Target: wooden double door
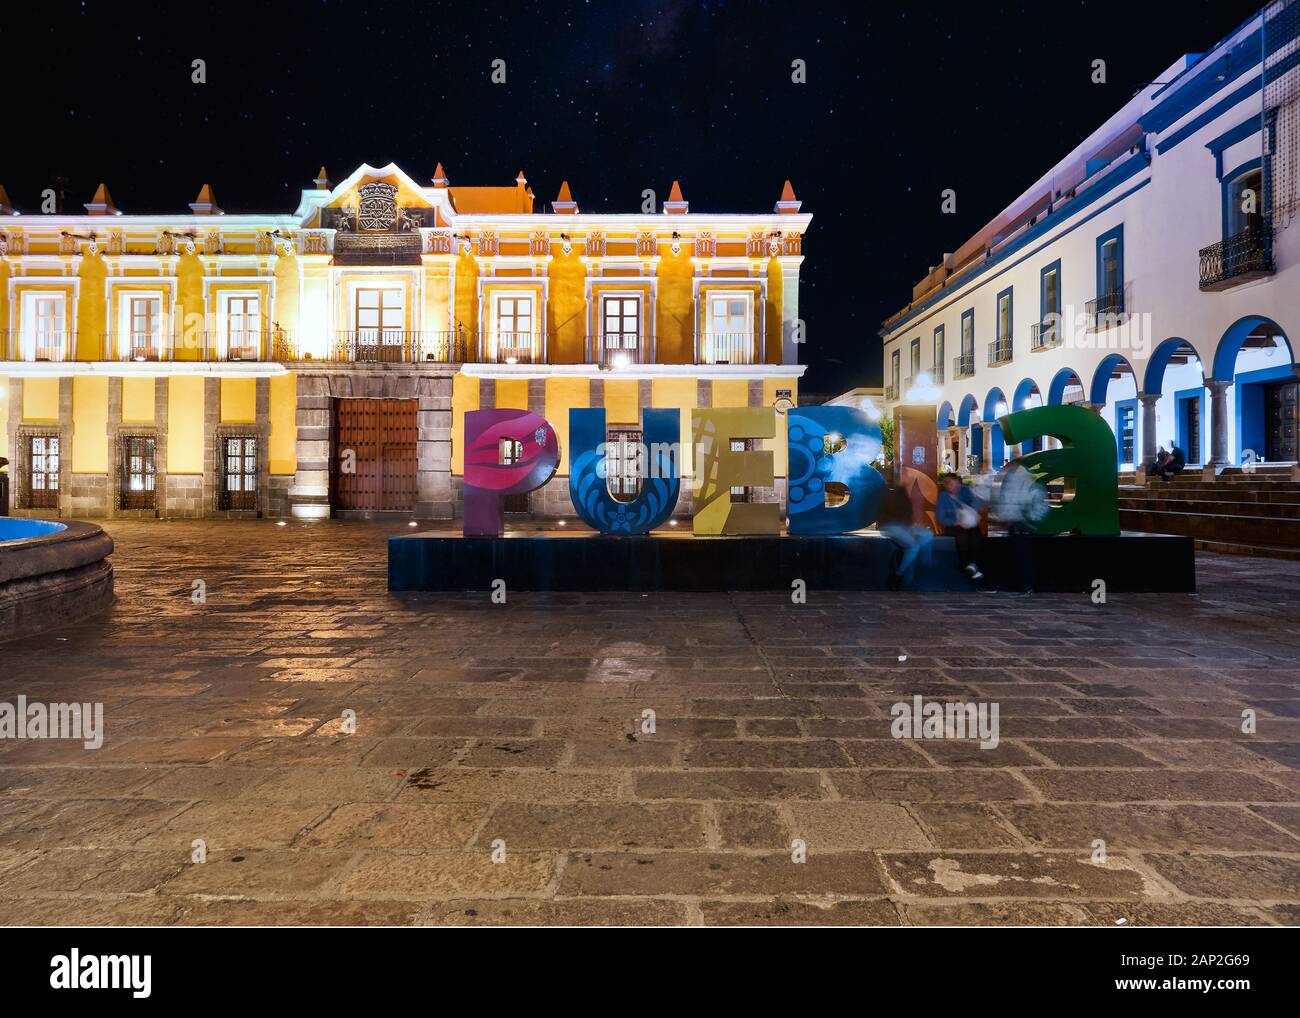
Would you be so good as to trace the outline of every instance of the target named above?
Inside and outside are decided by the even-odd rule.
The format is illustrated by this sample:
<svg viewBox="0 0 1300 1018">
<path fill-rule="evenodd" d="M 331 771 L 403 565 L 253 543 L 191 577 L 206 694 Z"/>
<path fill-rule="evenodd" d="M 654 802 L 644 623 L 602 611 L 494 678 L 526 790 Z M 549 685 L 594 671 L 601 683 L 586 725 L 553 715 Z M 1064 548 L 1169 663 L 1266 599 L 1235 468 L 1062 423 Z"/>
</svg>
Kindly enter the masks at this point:
<svg viewBox="0 0 1300 1018">
<path fill-rule="evenodd" d="M 1297 439 L 1300 428 L 1300 383 L 1290 381 L 1267 385 L 1265 397 L 1265 423 L 1266 457 L 1268 461 L 1293 462 L 1299 458 L 1300 446 Z"/>
<path fill-rule="evenodd" d="M 414 510 L 416 498 L 417 399 L 339 399 L 335 401 L 331 467 L 332 504 L 336 510 L 409 512 Z"/>
</svg>

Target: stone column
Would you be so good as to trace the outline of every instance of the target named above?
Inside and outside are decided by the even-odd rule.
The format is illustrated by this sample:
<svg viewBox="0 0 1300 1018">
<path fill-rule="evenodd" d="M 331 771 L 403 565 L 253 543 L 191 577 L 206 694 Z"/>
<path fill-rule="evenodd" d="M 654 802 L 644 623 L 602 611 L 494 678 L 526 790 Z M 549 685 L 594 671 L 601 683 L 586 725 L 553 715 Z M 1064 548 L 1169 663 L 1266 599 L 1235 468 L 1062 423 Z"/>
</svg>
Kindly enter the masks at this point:
<svg viewBox="0 0 1300 1018">
<path fill-rule="evenodd" d="M 290 513 L 295 519 L 327 519 L 330 514 L 329 471 L 331 398 L 329 380 L 326 376 L 299 372 L 297 376 L 297 396 L 296 419 L 297 429 L 296 456 L 297 462 L 293 485 L 289 489 Z"/>
<path fill-rule="evenodd" d="M 1159 392 L 1152 394 L 1139 394 L 1138 398 L 1141 404 L 1141 461 L 1137 466 L 1137 471 L 1145 477 L 1145 471 L 1154 465 L 1156 453 L 1156 406 L 1160 396 Z"/>
<path fill-rule="evenodd" d="M 1205 383 L 1211 394 L 1211 464 L 1216 474 L 1225 467 L 1233 465 L 1228 443 L 1228 430 L 1227 426 L 1228 410 L 1227 389 L 1233 383 L 1219 380 L 1209 380 Z"/>
<path fill-rule="evenodd" d="M 416 393 L 419 401 L 417 415 L 417 498 L 414 515 L 418 518 L 435 519 L 453 519 L 454 503 L 451 484 L 452 378 L 448 376 L 421 376 L 416 383 Z"/>
</svg>

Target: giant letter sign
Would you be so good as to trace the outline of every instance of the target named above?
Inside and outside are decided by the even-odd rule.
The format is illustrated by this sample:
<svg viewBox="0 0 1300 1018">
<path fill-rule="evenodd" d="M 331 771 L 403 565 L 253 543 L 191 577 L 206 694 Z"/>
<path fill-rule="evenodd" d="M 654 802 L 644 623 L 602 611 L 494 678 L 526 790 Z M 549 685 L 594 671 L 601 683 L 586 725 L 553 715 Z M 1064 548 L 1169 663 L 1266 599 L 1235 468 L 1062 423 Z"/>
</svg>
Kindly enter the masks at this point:
<svg viewBox="0 0 1300 1018">
<path fill-rule="evenodd" d="M 735 487 L 775 485 L 772 451 L 732 451 L 732 440 L 773 438 L 775 433 L 775 410 L 771 407 L 699 409 L 693 411 L 695 498 L 694 533 L 704 535 L 776 535 L 780 527 L 780 504 L 775 502 L 735 503 L 731 502 L 731 489 Z"/>
<path fill-rule="evenodd" d="M 529 493 L 544 484 L 555 474 L 559 458 L 558 439 L 550 423 L 537 414 L 517 409 L 484 409 L 464 412 L 465 449 L 464 464 L 465 496 L 464 536 L 499 536 L 503 529 L 501 496 Z M 501 444 L 504 439 L 520 445 L 518 456 L 510 456 L 511 462 L 502 464 Z"/>
<path fill-rule="evenodd" d="M 607 483 L 605 444 L 606 440 L 606 413 L 604 408 L 570 408 L 569 413 L 570 468 L 569 490 L 574 509 L 587 525 L 605 534 L 633 535 L 647 533 L 667 520 L 677 505 L 680 485 L 675 453 L 679 443 L 680 410 L 643 408 L 643 475 L 638 494 L 631 501 L 618 501 L 610 494 Z"/>
<path fill-rule="evenodd" d="M 1118 509 L 1117 448 L 1111 429 L 1102 417 L 1094 411 L 1075 405 L 1048 405 L 1019 411 L 999 419 L 1004 441 L 1009 444 L 1017 444 L 1031 438 L 1046 435 L 1060 440 L 1065 448 L 1035 452 L 1018 461 L 1042 482 L 1072 476 L 1076 486 L 1074 498 L 1062 507 L 1051 510 L 1033 529 L 1040 533 L 1051 534 L 1073 531 L 1091 535 L 1114 535 L 1120 532 Z"/>
<path fill-rule="evenodd" d="M 815 406 L 792 408 L 788 413 L 788 527 L 790 534 L 840 534 L 864 528 L 876 520 L 886 481 L 871 464 L 882 450 L 881 429 L 861 411 L 853 407 Z M 838 504 L 827 506 L 828 489 L 837 498 Z"/>
</svg>

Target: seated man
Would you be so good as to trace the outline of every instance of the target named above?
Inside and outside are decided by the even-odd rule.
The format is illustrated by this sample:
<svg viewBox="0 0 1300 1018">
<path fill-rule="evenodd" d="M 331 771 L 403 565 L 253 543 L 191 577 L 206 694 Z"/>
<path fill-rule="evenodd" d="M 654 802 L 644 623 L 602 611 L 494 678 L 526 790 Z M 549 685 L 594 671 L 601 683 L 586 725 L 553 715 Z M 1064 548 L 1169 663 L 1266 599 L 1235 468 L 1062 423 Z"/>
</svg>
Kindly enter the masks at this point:
<svg viewBox="0 0 1300 1018">
<path fill-rule="evenodd" d="M 945 528 L 945 534 L 954 537 L 960 567 L 973 580 L 980 580 L 984 577 L 976 561 L 980 550 L 982 539 L 978 498 L 956 473 L 947 473 L 941 480 L 942 487 L 936 507 L 936 516 L 939 524 Z"/>
</svg>

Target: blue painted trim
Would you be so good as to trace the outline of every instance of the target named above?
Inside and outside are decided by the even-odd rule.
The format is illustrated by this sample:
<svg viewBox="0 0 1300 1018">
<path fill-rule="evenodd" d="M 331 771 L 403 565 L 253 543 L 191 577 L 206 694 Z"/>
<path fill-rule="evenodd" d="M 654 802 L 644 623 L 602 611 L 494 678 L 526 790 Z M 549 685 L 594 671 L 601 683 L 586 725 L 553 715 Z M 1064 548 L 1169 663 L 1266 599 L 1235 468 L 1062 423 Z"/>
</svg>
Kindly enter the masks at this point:
<svg viewBox="0 0 1300 1018">
<path fill-rule="evenodd" d="M 962 312 L 959 337 L 960 353 L 962 357 L 970 356 L 973 358 L 975 345 L 974 308 Z M 966 323 L 970 320 L 969 345 L 968 349 Z"/>
<path fill-rule="evenodd" d="M 1244 451 L 1243 442 L 1243 402 L 1245 386 L 1277 381 L 1288 380 L 1294 376 L 1294 366 L 1283 364 L 1277 366 L 1239 373 L 1233 376 L 1234 392 L 1234 427 L 1235 464 L 1241 464 Z M 1257 459 L 1264 460 L 1265 449 L 1256 449 Z"/>
<path fill-rule="evenodd" d="M 1174 353 L 1186 345 L 1195 353 L 1195 348 L 1182 337 L 1170 337 L 1158 345 L 1149 356 L 1143 380 L 1141 393 L 1159 395 L 1162 391 L 1164 374 Z M 1202 376 L 1204 379 L 1204 364 L 1202 364 Z"/>
<path fill-rule="evenodd" d="M 1046 278 L 1051 272 L 1056 271 L 1056 294 L 1058 307 L 1054 311 L 1059 315 L 1061 311 L 1061 304 L 1063 296 L 1061 265 L 1061 259 L 1057 258 L 1056 260 L 1042 267 L 1040 271 L 1040 307 L 1039 322 L 1045 321 L 1049 312 L 1046 299 Z"/>
<path fill-rule="evenodd" d="M 971 418 L 971 412 L 979 406 L 973 394 L 968 393 L 963 399 L 959 406 L 958 415 L 958 426 L 964 428 L 968 427 L 972 423 Z"/>
<path fill-rule="evenodd" d="M 1190 445 L 1189 433 L 1186 424 L 1185 402 L 1194 399 L 1199 401 L 1199 417 L 1201 433 L 1198 437 L 1197 447 L 1200 455 L 1195 461 L 1188 459 L 1187 465 L 1202 465 L 1205 461 L 1207 412 L 1205 386 L 1174 392 L 1175 418 L 1175 433 L 1174 442 L 1187 456 Z"/>
<path fill-rule="evenodd" d="M 1120 354 L 1113 353 L 1106 356 L 1099 364 L 1094 372 L 1091 383 L 1088 388 L 1089 401 L 1097 405 L 1102 405 L 1106 403 L 1111 374 L 1115 366 L 1121 362 L 1127 365 L 1133 377 L 1136 386 L 1137 376 L 1127 358 Z"/>
<path fill-rule="evenodd" d="M 1113 228 L 1098 236 L 1095 241 L 1096 259 L 1096 285 L 1095 296 L 1099 297 L 1109 291 L 1105 290 L 1104 249 L 1112 240 L 1116 243 L 1116 288 L 1118 292 L 1123 293 L 1125 277 L 1124 268 L 1124 249 L 1123 222 Z M 1121 311 L 1123 310 L 1121 297 Z"/>
<path fill-rule="evenodd" d="M 997 404 L 1006 401 L 1006 396 L 1000 386 L 993 386 L 987 394 L 982 409 L 983 421 L 991 423 L 998 419 Z"/>
<path fill-rule="evenodd" d="M 1141 116 L 1140 123 L 1149 132 L 1159 132 L 1168 128 L 1216 93 L 1260 63 L 1262 48 L 1262 23 L 1260 28 L 1253 31 L 1214 59 L 1203 59 L 1183 73 L 1192 72 L 1189 79 L 1169 93 L 1167 97 Z"/>
<path fill-rule="evenodd" d="M 1199 131 L 1260 91 L 1263 84 L 1263 78 L 1261 74 L 1161 141 L 1156 148 L 1157 154 L 1164 155 Z"/>
<path fill-rule="evenodd" d="M 1231 225 L 1232 209 L 1240 196 L 1236 194 L 1234 184 L 1242 175 L 1262 168 L 1263 163 L 1262 158 L 1255 158 L 1242 164 L 1221 178 L 1221 205 L 1222 239 L 1227 239 L 1231 234 Z M 1258 198 L 1261 215 L 1268 206 L 1265 194 L 1259 194 Z"/>
<path fill-rule="evenodd" d="M 1000 341 L 1004 338 L 1010 340 L 1014 333 L 1014 320 L 1013 287 L 1008 287 L 998 293 L 995 302 L 995 341 Z M 1001 324 L 1001 303 L 1004 296 L 1007 300 L 1008 308 L 1008 336 L 1003 337 L 1000 330 Z"/>
<path fill-rule="evenodd" d="M 1066 367 L 1058 370 L 1049 384 L 1047 399 L 1048 405 L 1059 405 L 1063 402 L 1064 390 L 1071 377 L 1079 378 L 1080 388 L 1085 388 L 1083 380 L 1074 369 Z"/>
<path fill-rule="evenodd" d="M 1137 153 L 1093 186 L 1101 189 L 1094 196 L 1090 187 L 1074 199 L 1064 212 L 1050 214 L 1014 242 L 959 279 L 961 287 L 1001 264 L 1045 232 L 1082 211 L 1091 203 L 1150 165 L 1146 153 Z M 890 326 L 881 326 L 880 335 L 902 330 L 918 317 L 924 316 L 933 310 L 946 310 L 953 304 L 969 296 L 954 294 L 959 280 L 954 280 Z M 1013 269 L 1134 194 L 1152 181 L 1148 177 L 1111 201 L 1093 211 L 1068 228 L 1048 239 L 1020 258 L 1001 269 L 993 278 Z"/>
<path fill-rule="evenodd" d="M 1261 130 L 1263 125 L 1260 117 L 1251 117 L 1218 137 L 1210 141 L 1206 146 L 1216 159 L 1216 173 L 1218 179 L 1223 180 L 1222 156 L 1225 150 L 1233 145 L 1245 140 Z"/>
<path fill-rule="evenodd" d="M 945 362 L 945 327 L 941 324 L 934 329 L 932 340 L 932 358 L 935 370 L 943 372 L 946 379 L 948 375 Z"/>
</svg>

